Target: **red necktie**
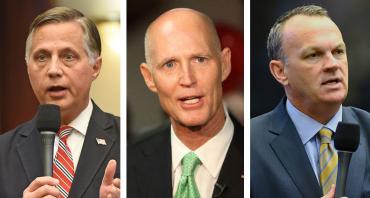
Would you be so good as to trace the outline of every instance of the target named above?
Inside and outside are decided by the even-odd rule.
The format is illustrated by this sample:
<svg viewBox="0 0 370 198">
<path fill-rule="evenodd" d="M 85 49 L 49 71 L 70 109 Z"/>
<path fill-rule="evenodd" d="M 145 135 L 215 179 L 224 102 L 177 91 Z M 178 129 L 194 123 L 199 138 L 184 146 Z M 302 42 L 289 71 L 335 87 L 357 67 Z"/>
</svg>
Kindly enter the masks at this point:
<svg viewBox="0 0 370 198">
<path fill-rule="evenodd" d="M 67 138 L 71 133 L 73 129 L 72 127 L 68 126 L 62 126 L 59 130 L 57 135 L 60 137 L 58 148 L 56 155 L 54 159 L 53 168 L 53 177 L 59 180 L 59 185 L 58 183 L 57 187 L 61 194 L 64 198 L 68 197 L 69 192 L 71 187 L 74 175 L 74 166 L 70 149 L 67 144 Z"/>
</svg>

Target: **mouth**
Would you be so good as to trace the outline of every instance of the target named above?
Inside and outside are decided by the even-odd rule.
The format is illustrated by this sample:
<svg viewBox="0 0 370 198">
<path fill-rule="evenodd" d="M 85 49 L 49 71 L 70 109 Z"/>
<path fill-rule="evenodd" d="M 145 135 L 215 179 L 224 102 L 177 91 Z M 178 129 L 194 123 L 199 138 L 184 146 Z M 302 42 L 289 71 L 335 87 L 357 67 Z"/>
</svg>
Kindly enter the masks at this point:
<svg viewBox="0 0 370 198">
<path fill-rule="evenodd" d="M 51 86 L 47 88 L 47 92 L 50 97 L 54 99 L 60 99 L 65 97 L 67 93 L 67 89 L 69 88 L 63 86 L 57 85 L 53 85 L 55 86 Z"/>
<path fill-rule="evenodd" d="M 180 102 L 181 101 L 186 104 L 195 104 L 199 102 L 201 97 L 197 96 L 192 96 L 188 97 L 180 98 Z"/>
<path fill-rule="evenodd" d="M 58 86 L 51 86 L 46 90 L 49 92 L 58 92 L 66 90 L 67 88 L 62 86 L 56 85 Z"/>
<path fill-rule="evenodd" d="M 322 85 L 334 85 L 342 82 L 343 81 L 339 78 L 333 78 L 329 79 L 323 82 Z"/>
</svg>

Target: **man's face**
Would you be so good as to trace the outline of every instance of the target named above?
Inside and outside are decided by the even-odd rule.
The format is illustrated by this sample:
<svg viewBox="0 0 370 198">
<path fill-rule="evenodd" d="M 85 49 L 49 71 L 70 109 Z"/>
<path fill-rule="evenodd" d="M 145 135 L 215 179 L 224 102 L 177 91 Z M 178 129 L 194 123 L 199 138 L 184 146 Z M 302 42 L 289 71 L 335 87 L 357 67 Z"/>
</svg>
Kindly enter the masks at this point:
<svg viewBox="0 0 370 198">
<path fill-rule="evenodd" d="M 61 23 L 46 24 L 40 27 L 34 32 L 30 52 L 27 69 L 32 87 L 37 98 L 40 104 L 55 104 L 61 107 L 62 112 L 80 112 L 87 106 L 89 98 L 89 92 L 92 81 L 96 78 L 99 73 L 101 60 L 97 57 L 95 65 L 91 65 L 85 49 L 83 47 L 83 31 L 80 25 L 76 22 L 65 22 Z"/>
<path fill-rule="evenodd" d="M 297 15 L 288 20 L 283 28 L 283 37 L 282 41 L 283 51 L 286 57 L 284 68 L 284 72 L 287 78 L 285 86 L 288 96 L 296 105 L 308 108 L 313 108 L 323 104 L 325 105 L 332 104 L 338 105 L 342 103 L 347 94 L 348 88 L 348 67 L 345 44 L 340 31 L 336 25 L 328 17 L 308 16 Z"/>
<path fill-rule="evenodd" d="M 183 24 L 183 28 L 174 27 L 172 23 L 166 23 L 164 27 L 154 33 L 151 37 L 150 64 L 152 68 L 152 73 L 142 65 L 141 69 L 147 84 L 150 89 L 158 94 L 161 105 L 165 112 L 169 114 L 171 120 L 183 126 L 189 127 L 206 125 L 216 114 L 223 116 L 222 101 L 222 81 L 226 79 L 229 73 L 230 65 L 230 53 L 229 49 L 225 49 L 221 52 L 216 50 L 212 43 L 206 30 L 202 26 L 196 27 L 192 25 Z"/>
</svg>

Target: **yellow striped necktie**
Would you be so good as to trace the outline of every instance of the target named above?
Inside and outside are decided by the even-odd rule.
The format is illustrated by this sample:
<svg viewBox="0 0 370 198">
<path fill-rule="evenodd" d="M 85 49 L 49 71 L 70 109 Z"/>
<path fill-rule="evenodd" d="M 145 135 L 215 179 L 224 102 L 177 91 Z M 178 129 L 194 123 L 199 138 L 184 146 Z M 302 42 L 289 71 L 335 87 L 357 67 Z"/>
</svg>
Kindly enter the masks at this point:
<svg viewBox="0 0 370 198">
<path fill-rule="evenodd" d="M 332 136 L 332 132 L 331 130 L 326 128 L 322 128 L 319 132 L 320 140 L 321 144 L 320 145 L 320 181 L 322 189 L 324 194 L 327 194 L 330 190 L 331 185 L 336 183 L 337 174 L 338 156 L 336 152 L 330 143 Z"/>
</svg>

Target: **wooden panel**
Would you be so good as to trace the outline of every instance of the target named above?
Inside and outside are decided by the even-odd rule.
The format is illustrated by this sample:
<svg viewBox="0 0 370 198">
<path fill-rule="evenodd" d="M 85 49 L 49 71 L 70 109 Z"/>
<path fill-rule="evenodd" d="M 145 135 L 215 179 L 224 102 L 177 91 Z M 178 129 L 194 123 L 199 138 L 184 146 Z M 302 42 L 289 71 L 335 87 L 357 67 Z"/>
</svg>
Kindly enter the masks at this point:
<svg viewBox="0 0 370 198">
<path fill-rule="evenodd" d="M 25 42 L 28 32 L 28 27 L 34 17 L 50 7 L 48 1 L 44 0 L 34 0 L 30 1 L 14 0 L 5 0 L 3 6 L 1 6 L 0 11 L 4 17 L 1 17 L 4 19 L 1 31 L 1 38 L 4 40 L 1 42 L 0 73 L 0 133 L 10 130 L 19 124 L 32 118 L 36 110 L 38 103 L 35 98 L 29 82 L 24 57 Z"/>
</svg>

